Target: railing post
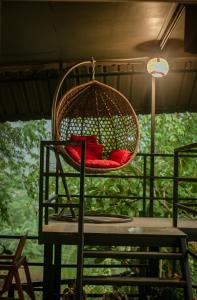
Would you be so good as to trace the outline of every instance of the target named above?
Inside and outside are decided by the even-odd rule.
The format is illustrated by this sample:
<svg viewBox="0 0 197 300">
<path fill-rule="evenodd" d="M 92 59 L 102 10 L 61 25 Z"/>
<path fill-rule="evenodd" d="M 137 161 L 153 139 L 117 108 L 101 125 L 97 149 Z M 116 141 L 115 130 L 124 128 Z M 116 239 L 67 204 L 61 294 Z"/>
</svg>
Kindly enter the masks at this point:
<svg viewBox="0 0 197 300">
<path fill-rule="evenodd" d="M 46 151 L 45 166 L 45 170 L 46 174 L 45 179 L 45 183 L 44 187 L 45 193 L 44 192 L 45 196 L 44 201 L 47 200 L 48 200 L 49 196 L 49 166 L 50 156 L 50 152 L 49 147 L 46 147 Z M 45 220 L 45 224 L 48 224 L 48 207 L 46 207 L 45 210 L 44 218 Z"/>
<path fill-rule="evenodd" d="M 59 176 L 56 176 L 55 179 L 55 194 L 57 197 L 55 201 L 56 205 L 58 202 L 59 188 Z M 59 170 L 60 172 L 58 165 L 57 159 L 54 161 L 56 162 L 55 166 L 56 174 L 58 174 Z M 55 212 L 57 215 L 58 211 L 58 207 L 55 208 Z"/>
<path fill-rule="evenodd" d="M 154 164 L 155 162 L 154 155 L 153 153 L 150 157 L 150 200 L 149 213 L 149 217 L 153 217 L 154 213 Z"/>
<path fill-rule="evenodd" d="M 146 179 L 147 173 L 147 155 L 144 155 L 143 158 L 143 209 L 142 213 L 144 218 L 146 215 L 146 183 L 147 177 Z"/>
<path fill-rule="evenodd" d="M 84 245 L 84 193 L 85 173 L 85 154 L 86 146 L 85 142 L 82 142 L 81 147 L 81 160 L 80 181 L 80 192 L 78 222 L 78 231 L 77 260 L 77 270 L 76 291 L 76 295 L 75 299 L 78 300 L 82 300 L 83 298 L 83 265 L 84 257 L 83 259 Z"/>
<path fill-rule="evenodd" d="M 41 141 L 40 148 L 40 162 L 39 179 L 39 213 L 39 237 L 40 237 L 42 233 L 43 215 L 43 181 L 44 163 L 44 142 Z"/>
<path fill-rule="evenodd" d="M 174 153 L 174 170 L 173 187 L 173 227 L 177 227 L 178 210 L 177 206 L 178 200 L 178 179 L 179 173 L 178 156 L 178 151 L 175 150 Z"/>
</svg>

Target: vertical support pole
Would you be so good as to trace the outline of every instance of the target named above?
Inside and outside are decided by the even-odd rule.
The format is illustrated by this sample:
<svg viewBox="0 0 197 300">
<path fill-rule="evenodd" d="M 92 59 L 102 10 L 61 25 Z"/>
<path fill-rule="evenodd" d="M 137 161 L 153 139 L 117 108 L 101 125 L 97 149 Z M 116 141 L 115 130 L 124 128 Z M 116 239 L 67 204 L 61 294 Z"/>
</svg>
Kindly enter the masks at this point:
<svg viewBox="0 0 197 300">
<path fill-rule="evenodd" d="M 56 197 L 55 203 L 57 204 L 59 200 L 59 177 L 60 176 L 56 175 L 55 180 L 55 194 L 57 198 Z M 57 158 L 56 160 L 56 173 L 57 175 L 59 171 L 58 167 Z M 55 207 L 55 212 L 57 215 L 58 211 L 58 207 Z"/>
<path fill-rule="evenodd" d="M 44 244 L 44 261 L 43 280 L 43 300 L 54 300 L 54 282 L 53 263 L 53 244 Z"/>
<path fill-rule="evenodd" d="M 55 299 L 59 300 L 60 296 L 61 278 L 61 252 L 62 247 L 61 244 L 55 245 L 54 262 L 54 295 L 55 293 L 54 298 Z"/>
<path fill-rule="evenodd" d="M 151 143 L 150 170 L 150 199 L 149 216 L 152 217 L 154 216 L 154 184 L 155 166 L 155 105 L 156 91 L 155 93 L 156 87 L 156 79 L 152 75 L 151 80 Z M 152 277 L 158 277 L 159 273 L 159 262 L 157 259 L 153 259 L 149 261 L 149 262 L 151 266 L 151 270 L 150 272 Z M 153 251 L 159 251 L 158 247 L 154 247 L 150 249 Z"/>
<path fill-rule="evenodd" d="M 76 300 L 82 300 L 83 298 L 83 261 L 84 241 L 84 193 L 85 173 L 85 146 L 86 146 L 85 142 L 82 142 L 81 147 L 82 148 L 81 155 L 81 160 L 80 181 L 80 200 L 79 207 L 78 228 L 78 235 L 77 256 L 77 271 L 76 290 Z"/>
<path fill-rule="evenodd" d="M 178 156 L 178 152 L 176 151 L 174 151 L 174 170 L 173 187 L 173 227 L 177 227 L 178 210 L 177 204 L 178 202 L 178 181 L 179 171 Z"/>
<path fill-rule="evenodd" d="M 181 251 L 183 256 L 182 259 L 181 263 L 182 275 L 183 278 L 186 282 L 186 284 L 184 288 L 184 300 L 191 300 L 193 299 L 192 286 L 192 280 L 189 265 L 188 258 L 188 254 L 186 238 L 181 238 Z"/>
<path fill-rule="evenodd" d="M 152 217 L 153 217 L 154 211 L 154 171 L 154 165 L 155 159 L 154 155 L 155 151 L 155 96 L 156 82 L 155 77 L 152 76 L 151 85 L 151 148 L 150 167 L 150 199 L 149 216 Z"/>
<path fill-rule="evenodd" d="M 146 182 L 147 178 L 146 180 L 147 172 L 147 157 L 148 156 L 144 155 L 143 160 L 143 207 L 142 214 L 144 218 L 146 215 Z"/>
<path fill-rule="evenodd" d="M 151 79 L 152 77 L 151 84 L 151 154 L 155 152 L 155 106 L 156 90 L 156 81 L 155 77 L 152 76 Z"/>
<path fill-rule="evenodd" d="M 41 141 L 40 146 L 40 162 L 39 179 L 39 237 L 40 237 L 42 233 L 43 213 L 43 181 L 44 163 L 44 143 L 45 142 Z"/>
<path fill-rule="evenodd" d="M 45 199 L 43 200 L 48 200 L 49 196 L 49 169 L 50 153 L 48 145 L 46 148 L 46 152 L 45 169 L 46 174 L 45 179 Z M 48 224 L 48 209 L 50 208 L 46 207 L 45 208 L 44 216 L 45 222 L 45 224 Z"/>
</svg>

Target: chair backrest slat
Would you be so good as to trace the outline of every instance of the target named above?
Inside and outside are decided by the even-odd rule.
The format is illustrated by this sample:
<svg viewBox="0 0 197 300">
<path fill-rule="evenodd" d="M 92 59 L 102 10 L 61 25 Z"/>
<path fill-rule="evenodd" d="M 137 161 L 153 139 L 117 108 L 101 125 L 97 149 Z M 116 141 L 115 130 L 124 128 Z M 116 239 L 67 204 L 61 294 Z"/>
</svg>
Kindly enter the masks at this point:
<svg viewBox="0 0 197 300">
<path fill-rule="evenodd" d="M 22 235 L 20 239 L 14 255 L 14 261 L 19 259 L 21 257 L 22 253 L 27 237 L 27 235 L 24 235 L 23 237 Z"/>
<path fill-rule="evenodd" d="M 24 235 L 23 237 L 22 235 L 17 246 L 15 253 L 13 257 L 13 259 L 11 263 L 13 264 L 13 270 L 10 270 L 7 275 L 5 279 L 4 283 L 0 292 L 0 295 L 7 291 L 8 291 L 11 286 L 13 280 L 15 268 L 14 267 L 14 263 L 18 261 L 22 255 L 23 247 L 24 249 L 25 242 L 27 238 L 27 235 Z M 5 257 L 6 259 L 6 256 Z"/>
</svg>

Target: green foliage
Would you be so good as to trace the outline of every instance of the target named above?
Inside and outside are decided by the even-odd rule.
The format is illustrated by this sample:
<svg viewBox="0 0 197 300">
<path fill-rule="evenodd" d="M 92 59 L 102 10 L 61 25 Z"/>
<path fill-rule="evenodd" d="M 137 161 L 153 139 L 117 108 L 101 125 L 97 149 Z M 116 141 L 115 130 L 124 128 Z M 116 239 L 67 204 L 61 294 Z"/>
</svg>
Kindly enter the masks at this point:
<svg viewBox="0 0 197 300">
<path fill-rule="evenodd" d="M 1 156 L 0 165 L 0 195 L 1 199 L 0 208 L 0 214 L 2 230 L 22 230 L 22 226 L 27 231 L 36 232 L 37 222 L 32 222 L 36 218 L 38 206 L 38 175 L 39 153 L 39 143 L 41 139 L 47 139 L 49 135 L 46 122 L 42 120 L 40 121 L 33 121 L 24 123 L 20 122 L 14 124 L 8 123 L 0 124 L 0 152 Z M 90 178 L 86 180 L 86 193 L 93 198 L 87 198 L 86 211 L 92 211 L 109 213 L 110 212 L 135 216 L 141 215 L 142 207 L 142 201 L 138 201 L 134 198 L 142 195 L 142 180 L 126 179 L 114 179 L 110 178 L 100 179 L 94 179 Z M 194 142 L 197 135 L 197 114 L 187 113 L 181 114 L 157 115 L 156 120 L 156 153 L 173 153 L 174 148 L 190 143 Z M 148 153 L 150 149 L 150 116 L 139 116 L 141 136 L 139 152 Z M 155 163 L 155 173 L 159 176 L 169 176 L 173 174 L 173 158 L 156 158 Z M 168 180 L 157 180 L 155 183 L 155 196 L 158 197 L 168 198 L 172 197 L 172 181 Z M 143 157 L 136 157 L 130 165 L 117 173 L 120 174 L 143 175 Z M 165 199 L 154 202 L 155 215 L 166 217 L 171 216 L 172 206 L 171 202 Z M 197 175 L 197 169 L 192 163 L 182 159 L 180 169 L 189 174 Z M 188 195 L 195 196 L 197 189 L 196 183 L 187 187 L 186 183 L 181 189 L 182 196 Z M 79 185 L 75 179 L 71 178 L 69 181 L 69 188 L 71 193 L 78 193 Z M 118 199 L 118 196 L 130 196 L 134 199 Z M 96 199 L 94 195 L 101 196 L 105 195 L 105 199 Z M 147 186 L 146 190 L 147 196 L 149 191 L 149 180 L 146 181 Z M 147 174 L 149 174 L 149 158 L 147 164 Z M 114 200 L 109 200 L 108 196 L 114 196 Z M 23 221 L 17 225 L 19 219 Z M 148 202 L 146 208 L 146 213 L 148 210 Z M 53 188 L 53 182 L 49 185 Z"/>
<path fill-rule="evenodd" d="M 14 124 L 8 123 L 0 124 L 0 217 L 0 226 L 2 234 L 14 234 L 19 235 L 25 233 L 37 235 L 38 194 L 39 158 L 39 146 L 40 140 L 45 140 L 50 139 L 50 135 L 47 129 L 47 122 L 43 120 L 39 121 L 33 121 L 24 123 L 18 122 Z M 137 200 L 137 196 L 142 196 L 143 190 L 143 184 L 142 180 L 131 179 L 93 178 L 86 179 L 85 193 L 92 197 L 86 200 L 86 211 L 101 212 L 119 214 L 125 214 L 131 216 L 141 216 L 143 208 L 143 202 Z M 173 153 L 175 148 L 191 143 L 196 142 L 197 130 L 197 114 L 188 113 L 180 114 L 158 115 L 156 118 L 156 135 L 155 137 L 157 153 Z M 170 217 L 172 213 L 172 203 L 168 199 L 172 197 L 172 180 L 157 180 L 155 183 L 155 196 L 165 198 L 154 202 L 154 210 L 155 216 L 166 217 Z M 141 135 L 139 152 L 144 153 L 150 153 L 150 116 L 139 116 Z M 159 176 L 171 176 L 173 173 L 173 158 L 156 158 L 155 162 L 155 174 Z M 143 176 L 143 157 L 137 156 L 129 166 L 117 172 L 119 174 L 138 175 Z M 33 260 L 38 258 L 42 261 L 43 250 L 41 246 L 37 247 L 36 242 L 28 241 L 25 250 L 27 255 Z M 180 165 L 181 174 L 188 176 L 197 176 L 196 162 L 192 162 L 182 158 Z M 180 193 L 183 197 L 187 196 L 196 197 L 197 188 L 197 184 L 183 184 L 180 189 Z M 68 264 L 76 262 L 76 251 L 75 247 L 68 247 L 64 252 L 63 256 Z M 77 194 L 79 190 L 79 184 L 75 178 L 69 178 L 69 188 L 71 193 Z M 197 281 L 195 273 L 197 269 L 196 263 L 191 262 L 195 281 Z M 65 276 L 74 276 L 75 270 L 66 271 Z M 149 196 L 149 179 L 146 182 L 146 195 Z M 132 200 L 128 198 L 123 200 L 118 198 L 118 196 L 133 196 Z M 147 163 L 147 175 L 150 171 L 150 161 L 148 158 Z M 14 249 L 15 245 L 13 241 L 8 243 L 9 248 Z M 95 269 L 94 272 L 99 273 L 105 272 L 101 269 Z M 172 299 L 179 299 L 177 292 L 175 297 L 171 294 Z M 94 195 L 106 197 L 103 199 L 98 199 Z M 148 211 L 148 201 L 145 208 L 146 215 Z M 52 190 L 55 183 L 52 181 L 50 185 Z M 109 199 L 109 196 L 114 196 L 114 199 Z M 164 294 L 170 291 L 164 290 Z"/>
<path fill-rule="evenodd" d="M 1 157 L 0 164 L 0 209 L 1 231 L 4 232 L 10 231 L 10 232 L 18 234 L 22 232 L 37 232 L 36 228 L 35 217 L 37 213 L 38 203 L 38 183 L 39 149 L 39 144 L 42 139 L 48 139 L 48 133 L 46 129 L 46 121 L 42 120 L 40 121 L 33 121 L 25 123 L 19 122 L 14 124 L 8 123 L 0 124 L 0 153 Z"/>
<path fill-rule="evenodd" d="M 189 144 L 196 142 L 197 130 L 196 124 L 197 120 L 197 113 L 192 113 L 187 112 L 185 113 L 180 113 L 168 114 L 156 115 L 156 126 L 155 143 L 156 153 L 173 153 L 174 148 L 180 147 L 184 145 Z M 140 128 L 140 137 L 141 135 L 140 144 L 140 152 L 146 153 L 150 152 L 150 142 L 151 138 L 150 133 L 150 115 L 144 116 L 139 116 Z"/>
</svg>

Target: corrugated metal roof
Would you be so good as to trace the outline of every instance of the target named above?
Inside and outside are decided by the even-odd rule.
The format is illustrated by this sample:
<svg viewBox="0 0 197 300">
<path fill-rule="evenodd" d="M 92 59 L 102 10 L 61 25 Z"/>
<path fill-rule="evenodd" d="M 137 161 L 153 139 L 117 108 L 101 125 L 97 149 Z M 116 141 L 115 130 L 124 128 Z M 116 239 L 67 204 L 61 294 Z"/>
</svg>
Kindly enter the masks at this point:
<svg viewBox="0 0 197 300">
<path fill-rule="evenodd" d="M 27 70 L 12 72 L 5 72 L 0 74 L 0 122 L 9 121 L 24 120 L 46 118 L 51 118 L 51 114 L 53 98 L 54 93 L 60 77 L 60 71 L 57 69 L 47 69 L 40 71 L 31 71 Z M 127 64 L 113 64 L 109 65 L 99 64 L 96 68 L 96 79 L 112 86 L 124 94 L 129 100 L 137 113 L 144 114 L 150 113 L 151 89 L 151 77 L 147 73 L 145 69 L 145 64 Z M 189 65 L 189 69 L 186 65 L 183 71 L 182 65 L 174 67 L 167 76 L 156 81 L 156 113 L 182 112 L 187 111 L 197 112 L 197 78 L 196 63 L 194 62 Z M 76 85 L 87 81 L 91 79 L 92 73 L 91 68 L 87 67 L 83 67 L 71 73 L 65 82 L 64 91 Z"/>
</svg>

